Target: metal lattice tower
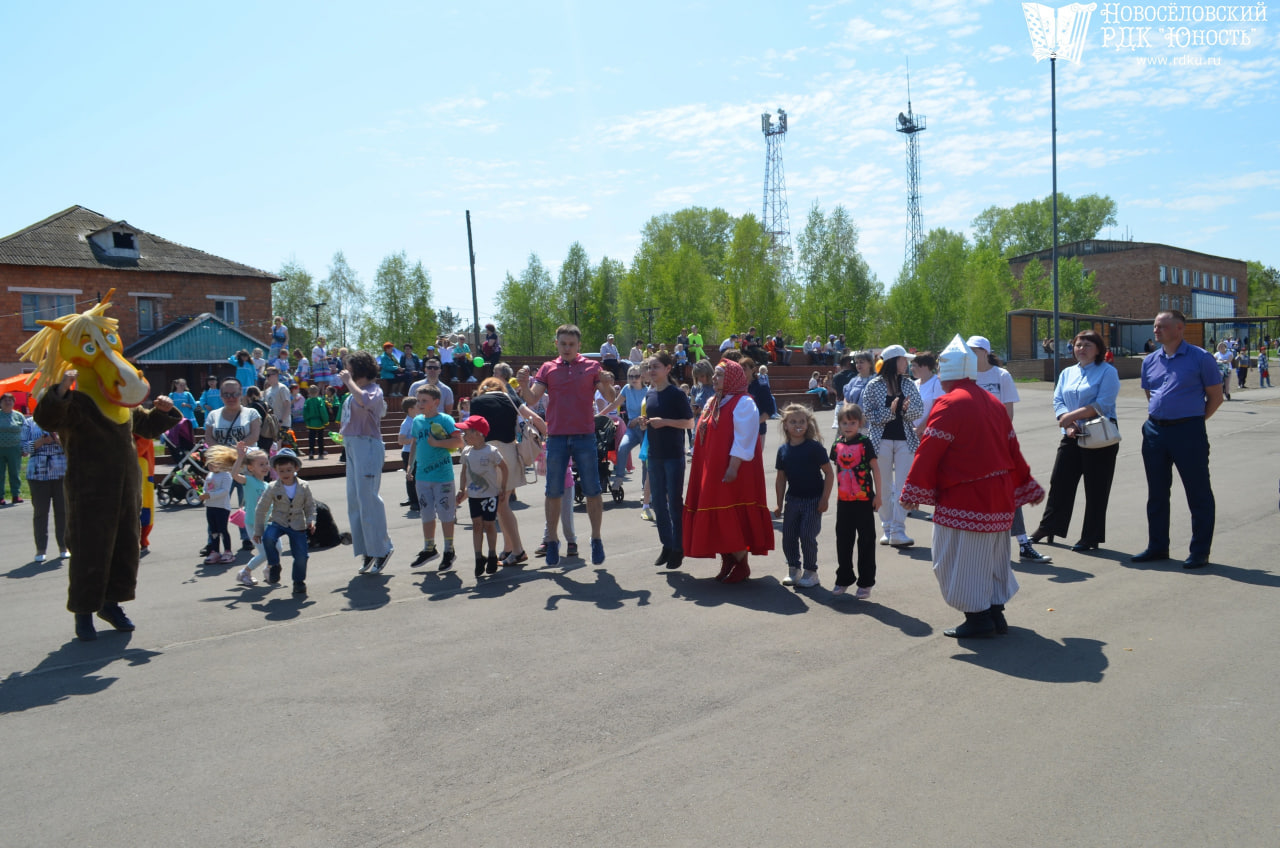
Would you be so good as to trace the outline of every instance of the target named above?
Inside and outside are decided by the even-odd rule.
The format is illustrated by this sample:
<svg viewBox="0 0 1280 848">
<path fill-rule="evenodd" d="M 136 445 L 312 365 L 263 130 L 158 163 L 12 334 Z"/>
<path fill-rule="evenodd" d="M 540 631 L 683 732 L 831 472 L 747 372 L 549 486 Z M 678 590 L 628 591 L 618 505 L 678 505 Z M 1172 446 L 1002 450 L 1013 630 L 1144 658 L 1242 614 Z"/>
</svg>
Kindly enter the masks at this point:
<svg viewBox="0 0 1280 848">
<path fill-rule="evenodd" d="M 777 111 L 778 123 L 774 124 L 769 113 L 761 114 L 762 131 L 766 139 L 767 149 L 763 196 L 762 226 L 769 235 L 771 255 L 781 269 L 784 282 L 791 278 L 791 244 L 789 224 L 789 213 L 782 156 L 782 142 L 787 130 L 787 113 L 780 107 Z"/>
<path fill-rule="evenodd" d="M 914 276 L 923 240 L 923 222 L 919 200 L 919 165 L 918 134 L 926 129 L 925 115 L 914 115 L 911 105 L 908 73 L 908 107 L 905 113 L 900 112 L 897 118 L 896 130 L 906 135 L 908 186 L 908 215 L 904 264 L 908 276 Z"/>
</svg>

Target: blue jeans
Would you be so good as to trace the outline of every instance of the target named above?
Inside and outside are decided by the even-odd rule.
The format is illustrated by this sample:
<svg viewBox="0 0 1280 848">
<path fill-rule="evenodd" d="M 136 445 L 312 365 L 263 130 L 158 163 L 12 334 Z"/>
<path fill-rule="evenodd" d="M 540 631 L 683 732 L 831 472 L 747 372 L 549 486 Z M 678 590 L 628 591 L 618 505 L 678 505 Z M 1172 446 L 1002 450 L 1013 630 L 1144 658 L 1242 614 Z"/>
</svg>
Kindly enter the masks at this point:
<svg viewBox="0 0 1280 848">
<path fill-rule="evenodd" d="M 1215 526 L 1216 504 L 1210 483 L 1209 466 L 1209 445 L 1204 418 L 1192 418 L 1162 428 L 1149 420 L 1143 424 L 1142 454 L 1148 486 L 1147 516 L 1148 520 L 1148 550 L 1156 552 L 1169 551 L 1170 504 L 1173 467 L 1178 469 L 1191 515 L 1191 529 L 1190 554 L 1209 556 Z"/>
<path fill-rule="evenodd" d="M 280 564 L 280 552 L 277 546 L 281 536 L 288 536 L 290 543 L 291 553 L 293 558 L 292 577 L 293 582 L 304 582 L 306 578 L 308 555 L 308 536 L 306 530 L 296 530 L 271 522 L 263 532 L 263 544 L 269 566 L 274 568 Z"/>
<path fill-rule="evenodd" d="M 638 425 L 629 424 L 617 449 L 617 460 L 615 465 L 614 476 L 616 480 L 622 480 L 624 472 L 632 450 L 636 448 L 641 444 L 644 434 Z"/>
<path fill-rule="evenodd" d="M 683 505 L 682 494 L 684 486 L 685 466 L 685 455 L 667 459 L 655 459 L 651 457 L 646 463 L 649 476 L 652 504 L 660 541 L 663 546 L 674 551 L 682 551 L 682 527 Z"/>
<path fill-rule="evenodd" d="M 545 496 L 549 498 L 563 497 L 565 476 L 570 456 L 578 472 L 583 495 L 587 497 L 599 497 L 602 491 L 599 476 L 599 466 L 596 449 L 596 436 L 592 434 L 554 435 L 548 437 L 546 442 L 547 464 Z"/>
</svg>

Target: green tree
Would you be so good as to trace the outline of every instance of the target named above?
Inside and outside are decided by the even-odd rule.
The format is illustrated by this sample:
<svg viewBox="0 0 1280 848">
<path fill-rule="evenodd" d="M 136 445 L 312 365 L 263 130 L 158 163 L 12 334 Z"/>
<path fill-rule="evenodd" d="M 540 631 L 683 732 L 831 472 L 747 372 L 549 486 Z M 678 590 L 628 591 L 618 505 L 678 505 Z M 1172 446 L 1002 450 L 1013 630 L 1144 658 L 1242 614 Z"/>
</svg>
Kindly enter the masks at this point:
<svg viewBox="0 0 1280 848">
<path fill-rule="evenodd" d="M 1018 256 L 1052 247 L 1052 195 L 1040 199 L 1019 203 L 1011 207 L 988 207 L 972 221 L 977 242 L 991 244 L 1003 256 Z M 1067 243 L 1095 238 L 1104 227 L 1116 225 L 1116 203 L 1111 197 L 1094 194 L 1085 195 L 1075 199 L 1065 194 L 1059 196 L 1059 243 Z"/>
<path fill-rule="evenodd" d="M 531 253 L 526 267 L 518 279 L 509 273 L 497 295 L 495 317 L 505 339 L 504 350 L 511 355 L 529 355 L 548 354 L 554 352 L 554 330 L 562 322 L 548 309 L 552 295 L 552 282 L 549 274 L 535 253 Z"/>
<path fill-rule="evenodd" d="M 1011 308 L 1011 293 L 1014 282 L 1008 263 L 989 245 L 979 245 L 968 250 L 963 272 L 967 300 L 964 332 L 986 336 L 997 350 L 1003 350 L 1007 341 L 1006 324 L 1006 314 Z"/>
<path fill-rule="evenodd" d="M 584 328 L 584 339 L 590 338 L 593 345 L 598 337 L 600 345 L 609 333 L 616 333 L 620 330 L 617 320 L 619 291 L 627 273 L 623 262 L 604 257 L 598 265 L 592 270 L 588 293 L 592 319 L 590 326 L 591 336 Z"/>
<path fill-rule="evenodd" d="M 1096 273 L 1085 274 L 1082 261 L 1077 257 L 1059 258 L 1059 311 L 1087 314 L 1100 314 L 1105 308 L 1097 292 Z M 1012 308 L 1053 310 L 1053 294 L 1051 268 L 1045 266 L 1033 257 L 1024 268 L 1021 279 L 1012 279 L 1010 289 Z"/>
<path fill-rule="evenodd" d="M 693 322 L 702 327 L 708 336 L 712 335 L 712 317 L 719 312 L 721 325 L 726 318 L 720 303 L 713 299 L 713 292 L 722 289 L 726 250 L 731 239 L 733 220 L 724 210 L 692 207 L 679 212 L 652 217 L 642 229 L 642 237 L 630 269 L 620 287 L 617 300 L 617 323 L 628 342 L 649 335 L 648 313 L 640 310 L 655 308 L 653 330 L 655 338 L 670 342 L 681 327 Z"/>
<path fill-rule="evenodd" d="M 431 305 L 432 289 L 429 276 L 420 261 L 410 267 L 405 251 L 384 257 L 377 270 L 368 299 L 368 309 L 363 329 L 363 337 L 374 341 L 375 346 L 389 340 L 399 348 L 406 342 L 411 342 L 417 350 L 422 350 L 437 337 L 438 321 Z"/>
<path fill-rule="evenodd" d="M 363 339 L 358 335 L 363 324 L 366 295 L 358 276 L 348 263 L 340 249 L 334 255 L 329 267 L 328 275 L 319 285 L 319 302 L 325 302 L 326 306 L 320 309 L 320 328 L 330 345 L 353 347 L 372 343 L 372 339 Z M 313 323 L 309 322 L 304 326 L 313 327 Z"/>
<path fill-rule="evenodd" d="M 968 249 L 964 235 L 939 228 L 930 232 L 923 241 L 914 276 L 907 276 L 905 267 L 888 298 L 889 330 L 881 344 L 899 343 L 909 347 L 940 349 L 958 332 L 964 334 L 967 315 L 967 301 L 964 278 Z"/>
<path fill-rule="evenodd" d="M 749 213 L 737 219 L 725 259 L 724 290 L 734 295 L 727 313 L 731 327 L 744 328 L 755 325 L 760 334 L 771 333 L 783 327 L 787 321 L 789 305 L 783 286 L 782 270 L 772 259 L 770 250 L 771 238 L 754 215 Z M 688 320 L 676 314 L 671 322 L 675 330 L 679 329 L 678 325 L 687 326 Z"/>
<path fill-rule="evenodd" d="M 585 249 L 580 242 L 575 241 L 569 248 L 552 291 L 552 313 L 564 316 L 564 323 L 576 323 L 582 331 L 584 340 L 595 338 L 596 328 L 585 326 L 595 324 L 590 319 L 590 291 L 591 269 L 589 258 Z"/>
<path fill-rule="evenodd" d="M 883 313 L 883 298 L 881 287 L 858 250 L 858 228 L 844 206 L 836 206 L 829 215 L 824 214 L 816 201 L 809 212 L 805 227 L 798 238 L 799 290 L 795 292 L 793 312 L 798 318 L 792 330 L 797 337 L 820 331 L 845 333 L 847 343 L 854 349 L 870 346 L 881 334 Z"/>
<path fill-rule="evenodd" d="M 1273 316 L 1280 315 L 1280 271 L 1272 266 L 1264 266 L 1260 261 L 1247 261 L 1248 311 L 1249 316 Z M 1267 334 L 1275 336 L 1278 330 L 1274 323 L 1268 327 Z"/>
<path fill-rule="evenodd" d="M 283 316 L 285 326 L 289 328 L 292 337 L 296 338 L 300 346 L 303 338 L 309 338 L 314 328 L 314 311 L 309 307 L 317 301 L 318 290 L 312 276 L 297 260 L 292 258 L 281 265 L 278 275 L 283 279 L 275 283 L 272 289 L 272 316 Z M 255 328 L 255 335 L 264 340 L 269 340 L 270 326 L 270 322 L 265 328 Z"/>
</svg>

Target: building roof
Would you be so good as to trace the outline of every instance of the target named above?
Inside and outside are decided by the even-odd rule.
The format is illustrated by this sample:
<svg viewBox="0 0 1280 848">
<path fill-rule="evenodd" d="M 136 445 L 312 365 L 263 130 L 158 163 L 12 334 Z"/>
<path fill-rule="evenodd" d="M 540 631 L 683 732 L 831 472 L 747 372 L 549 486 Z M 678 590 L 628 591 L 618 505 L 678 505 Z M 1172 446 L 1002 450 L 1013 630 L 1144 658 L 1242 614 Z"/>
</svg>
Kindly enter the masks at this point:
<svg viewBox="0 0 1280 848">
<path fill-rule="evenodd" d="M 1060 258 L 1078 257 L 1120 252 L 1138 249 L 1149 249 L 1154 248 L 1171 250 L 1203 256 L 1216 260 L 1238 262 L 1244 264 L 1244 260 L 1210 254 L 1170 245 L 1120 240 L 1091 239 L 1066 243 L 1058 245 L 1058 253 Z M 1033 258 L 1044 260 L 1051 257 L 1052 247 L 1008 258 L 1011 264 L 1028 262 Z"/>
<path fill-rule="evenodd" d="M 207 311 L 195 316 L 175 320 L 153 334 L 126 347 L 124 351 L 125 358 L 139 364 L 157 365 L 161 364 L 222 363 L 239 349 L 267 348 L 266 344 L 223 321 Z"/>
<path fill-rule="evenodd" d="M 114 221 L 77 204 L 0 240 L 0 264 L 45 267 L 104 269 L 144 272 L 171 272 L 256 278 L 271 282 L 282 279 L 276 275 L 161 238 L 122 221 Z M 136 234 L 138 256 L 110 256 L 88 237 L 117 224 L 125 231 Z"/>
</svg>

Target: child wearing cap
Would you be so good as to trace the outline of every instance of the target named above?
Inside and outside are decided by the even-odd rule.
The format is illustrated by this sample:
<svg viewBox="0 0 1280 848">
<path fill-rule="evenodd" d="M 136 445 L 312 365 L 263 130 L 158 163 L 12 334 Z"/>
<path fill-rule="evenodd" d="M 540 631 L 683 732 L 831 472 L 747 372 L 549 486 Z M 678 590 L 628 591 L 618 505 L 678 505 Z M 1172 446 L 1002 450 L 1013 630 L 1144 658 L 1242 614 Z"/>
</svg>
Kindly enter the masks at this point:
<svg viewBox="0 0 1280 848">
<path fill-rule="evenodd" d="M 464 444 L 457 505 L 460 506 L 464 498 L 468 500 L 473 529 L 473 547 L 475 554 L 475 574 L 477 579 L 486 573 L 493 574 L 498 570 L 499 561 L 496 551 L 496 521 L 499 495 L 505 490 L 509 471 L 497 447 L 485 441 L 489 431 L 488 421 L 480 416 L 474 415 L 457 424 L 457 430 L 461 432 Z M 489 555 L 482 553 L 483 543 L 487 536 Z"/>
<path fill-rule="evenodd" d="M 308 534 L 314 530 L 316 514 L 316 502 L 308 484 L 297 476 L 301 467 L 301 459 L 291 450 L 286 448 L 278 452 L 270 461 L 278 477 L 259 498 L 255 512 L 253 540 L 265 548 L 268 566 L 268 583 L 279 584 L 281 571 L 280 554 L 277 546 L 281 536 L 288 536 L 293 560 L 292 575 L 294 595 L 306 595 L 305 583 L 308 557 Z"/>
</svg>

